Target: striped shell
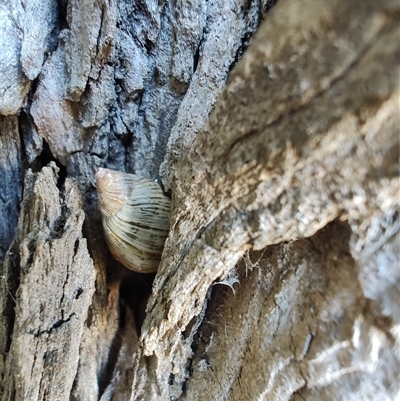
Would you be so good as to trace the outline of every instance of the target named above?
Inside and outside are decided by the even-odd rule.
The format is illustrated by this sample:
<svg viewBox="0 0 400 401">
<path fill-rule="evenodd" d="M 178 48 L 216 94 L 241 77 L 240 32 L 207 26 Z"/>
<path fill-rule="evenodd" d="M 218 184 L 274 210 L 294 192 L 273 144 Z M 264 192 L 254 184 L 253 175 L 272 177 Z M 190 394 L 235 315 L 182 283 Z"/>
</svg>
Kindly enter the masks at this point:
<svg viewBox="0 0 400 401">
<path fill-rule="evenodd" d="M 169 231 L 170 207 L 170 200 L 163 192 L 158 184 L 148 179 L 131 174 L 100 168 L 96 174 L 96 183 L 103 226 L 105 237 L 109 248 L 114 257 L 126 267 L 135 271 L 145 273 L 155 272 L 158 267 L 166 238 Z"/>
</svg>

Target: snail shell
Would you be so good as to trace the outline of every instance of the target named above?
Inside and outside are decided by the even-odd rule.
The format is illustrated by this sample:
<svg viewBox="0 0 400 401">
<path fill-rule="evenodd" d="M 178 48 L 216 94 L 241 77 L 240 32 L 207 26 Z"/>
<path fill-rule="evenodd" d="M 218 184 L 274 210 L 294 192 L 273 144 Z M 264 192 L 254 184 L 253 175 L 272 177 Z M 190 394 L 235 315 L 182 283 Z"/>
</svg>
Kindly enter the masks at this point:
<svg viewBox="0 0 400 401">
<path fill-rule="evenodd" d="M 96 184 L 105 237 L 109 248 L 114 257 L 126 267 L 135 271 L 145 273 L 155 272 L 158 267 L 166 238 L 169 232 L 170 218 L 170 199 L 163 192 L 158 184 L 148 179 L 132 174 L 101 168 L 96 172 Z"/>
</svg>

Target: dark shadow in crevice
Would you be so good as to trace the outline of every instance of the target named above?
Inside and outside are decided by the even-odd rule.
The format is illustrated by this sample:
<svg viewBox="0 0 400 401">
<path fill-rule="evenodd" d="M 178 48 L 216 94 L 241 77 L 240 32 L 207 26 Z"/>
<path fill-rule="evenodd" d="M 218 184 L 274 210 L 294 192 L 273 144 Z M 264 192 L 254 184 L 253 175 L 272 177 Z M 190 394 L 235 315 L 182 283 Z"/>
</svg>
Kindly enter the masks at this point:
<svg viewBox="0 0 400 401">
<path fill-rule="evenodd" d="M 67 170 L 65 166 L 64 166 L 57 160 L 54 157 L 47 142 L 43 138 L 43 149 L 41 154 L 32 162 L 30 166 L 33 172 L 37 172 L 41 171 L 43 167 L 47 166 L 50 162 L 54 161 L 58 168 L 59 168 L 57 185 L 58 189 L 62 188 L 65 182 L 67 175 Z"/>
<path fill-rule="evenodd" d="M 122 341 L 121 330 L 118 330 L 115 336 L 112 341 L 109 352 L 108 359 L 106 366 L 99 380 L 99 395 L 102 395 L 111 381 L 113 377 L 114 370 L 117 363 L 120 349 L 122 345 Z"/>
<path fill-rule="evenodd" d="M 141 335 L 141 328 L 145 319 L 147 302 L 151 294 L 153 281 L 155 277 L 155 273 L 143 274 L 144 273 L 129 272 L 126 277 L 122 281 L 120 291 L 121 305 L 125 305 L 130 308 L 133 313 L 138 337 Z"/>
<path fill-rule="evenodd" d="M 107 270 L 107 282 L 117 280 L 116 274 L 120 276 L 121 282 L 119 293 L 119 328 L 111 344 L 105 369 L 103 370 L 99 379 L 99 394 L 103 394 L 113 377 L 123 343 L 123 339 L 126 334 L 126 330 L 131 328 L 126 327 L 128 310 L 132 311 L 138 338 L 140 334 L 141 329 L 145 316 L 146 305 L 151 292 L 153 281 L 155 277 L 155 273 L 149 274 L 142 274 L 129 271 L 123 267 L 117 261 L 113 260 L 109 265 L 114 271 L 116 267 L 117 272 L 109 272 L 109 268 Z M 115 277 L 108 277 L 109 275 Z"/>
<path fill-rule="evenodd" d="M 4 354 L 8 353 L 11 345 L 13 328 L 15 323 L 16 293 L 20 285 L 20 257 L 19 244 L 15 239 L 8 250 L 7 258 L 5 262 L 0 263 L 0 273 L 1 287 L 6 288 L 5 298 L 3 301 L 2 313 L 5 325 L 3 327 L 7 329 L 7 332 L 3 333 L 6 340 L 3 350 Z"/>
<path fill-rule="evenodd" d="M 68 0 L 57 0 L 57 9 L 58 13 L 57 17 L 58 27 L 59 31 L 70 28 L 67 19 L 67 12 Z"/>
</svg>

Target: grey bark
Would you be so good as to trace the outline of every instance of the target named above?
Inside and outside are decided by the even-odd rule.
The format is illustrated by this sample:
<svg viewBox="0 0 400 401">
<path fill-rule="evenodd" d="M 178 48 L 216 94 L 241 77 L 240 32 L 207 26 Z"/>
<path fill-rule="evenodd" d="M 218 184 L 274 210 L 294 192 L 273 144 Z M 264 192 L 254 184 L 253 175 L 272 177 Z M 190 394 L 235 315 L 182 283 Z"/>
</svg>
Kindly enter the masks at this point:
<svg viewBox="0 0 400 401">
<path fill-rule="evenodd" d="M 79 346 L 92 297 L 94 291 L 95 273 L 93 262 L 88 253 L 86 240 L 82 236 L 82 227 L 84 214 L 80 204 L 81 200 L 77 186 L 70 180 L 66 181 L 62 199 L 56 186 L 57 167 L 53 164 L 37 174 L 28 173 L 25 179 L 25 193 L 22 205 L 17 235 L 6 257 L 2 279 L 0 305 L 3 312 L 8 311 L 8 317 L 12 316 L 10 303 L 15 302 L 14 322 L 9 319 L 3 322 L 0 337 L 3 359 L 1 368 L 3 391 L 3 399 L 25 400 L 30 399 L 64 399 L 71 389 L 75 376 L 79 358 Z M 19 286 L 16 291 L 11 292 L 15 286 Z"/>
<path fill-rule="evenodd" d="M 270 400 L 396 399 L 399 395 L 400 358 L 399 354 L 400 294 L 399 64 L 398 1 L 280 1 L 266 14 L 271 2 L 125 2 L 89 1 L 32 2 L 25 6 L 7 2 L 0 5 L 4 27 L 0 112 L 1 253 L 0 304 L 0 393 L 5 400 Z M 155 280 L 128 272 L 109 255 L 103 238 L 92 175 L 100 165 L 151 177 L 160 174 L 165 187 L 172 192 L 171 230 Z M 19 207 L 24 176 L 24 199 Z"/>
</svg>

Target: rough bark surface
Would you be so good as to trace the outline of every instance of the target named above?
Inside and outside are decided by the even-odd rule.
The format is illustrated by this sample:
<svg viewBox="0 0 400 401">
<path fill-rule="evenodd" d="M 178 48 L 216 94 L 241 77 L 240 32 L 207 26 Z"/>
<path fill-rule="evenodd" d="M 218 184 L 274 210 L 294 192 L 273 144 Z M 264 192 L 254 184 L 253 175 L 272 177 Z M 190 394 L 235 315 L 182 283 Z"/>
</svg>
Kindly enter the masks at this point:
<svg viewBox="0 0 400 401">
<path fill-rule="evenodd" d="M 22 154 L 20 136 L 18 130 L 18 120 L 17 116 L 9 117 L 0 116 L 0 181 L 1 185 L 0 200 L 0 261 L 3 261 L 7 250 L 11 244 L 16 232 L 19 210 L 19 205 L 21 201 L 23 174 L 23 168 L 21 158 Z"/>
<path fill-rule="evenodd" d="M 363 274 L 365 258 L 378 249 L 399 229 L 399 137 L 397 43 L 389 39 L 396 35 L 398 20 L 393 3 L 341 3 L 329 4 L 318 2 L 307 8 L 307 2 L 300 2 L 295 6 L 285 8 L 280 2 L 261 28 L 245 56 L 231 75 L 228 84 L 205 126 L 197 137 L 187 157 L 172 166 L 173 226 L 154 285 L 142 334 L 146 354 L 156 354 L 159 361 L 175 367 L 177 382 L 182 381 L 189 374 L 184 363 L 192 353 L 192 340 L 186 329 L 194 317 L 200 314 L 206 294 L 212 283 L 226 275 L 248 248 L 261 249 L 270 245 L 311 236 L 335 219 L 347 221 L 352 231 L 348 245 Z M 272 35 L 284 21 L 290 22 L 284 36 Z M 267 387 L 260 393 L 254 393 L 253 397 L 270 397 L 272 388 Z M 388 267 L 398 277 L 398 255 Z M 345 309 L 344 301 L 339 298 L 330 301 Z M 280 296 L 280 288 L 274 288 L 271 293 Z M 292 305 L 287 304 L 283 314 L 292 310 Z M 220 400 L 228 396 L 228 391 L 222 391 Z M 321 379 L 319 386 L 327 386 L 328 382 Z M 332 365 L 326 360 L 322 369 Z M 397 338 L 392 347 L 398 346 Z"/>
<path fill-rule="evenodd" d="M 0 299 L 1 312 L 6 312 L 8 317 L 0 332 L 0 340 L 2 355 L 6 357 L 1 367 L 1 375 L 3 379 L 3 389 L 2 400 L 26 400 L 63 399 L 71 390 L 79 360 L 79 346 L 94 290 L 95 274 L 93 262 L 88 253 L 86 240 L 82 238 L 82 226 L 84 218 L 79 191 L 74 183 L 68 179 L 61 197 L 56 186 L 58 168 L 53 163 L 52 167 L 44 167 L 41 173 L 35 174 L 28 172 L 25 179 L 25 191 L 16 239 L 8 252 L 4 265 Z"/>
<path fill-rule="evenodd" d="M 0 399 L 11 400 L 125 401 L 130 400 L 321 400 L 395 399 L 399 396 L 400 259 L 399 98 L 399 3 L 393 0 L 373 1 L 281 0 L 266 14 L 273 1 L 116 2 L 112 0 L 5 2 L 0 5 L 1 42 L 0 86 Z M 171 230 L 157 276 L 145 276 L 129 272 L 111 257 L 104 243 L 93 176 L 99 165 L 152 177 L 159 175 L 172 196 Z"/>
</svg>

